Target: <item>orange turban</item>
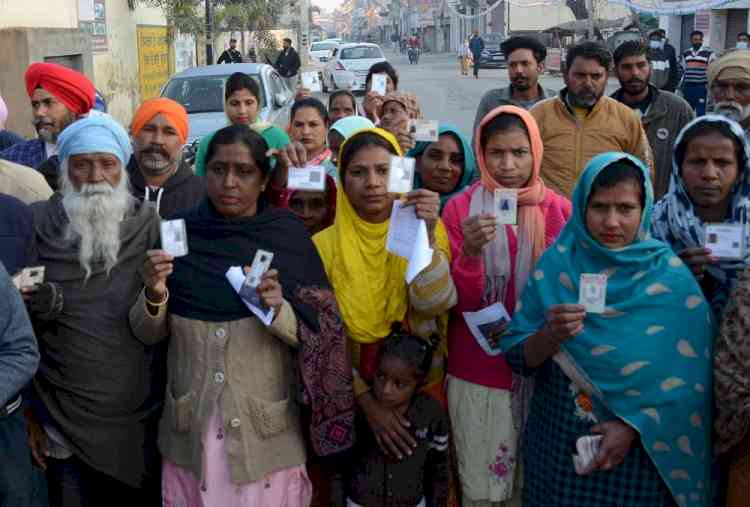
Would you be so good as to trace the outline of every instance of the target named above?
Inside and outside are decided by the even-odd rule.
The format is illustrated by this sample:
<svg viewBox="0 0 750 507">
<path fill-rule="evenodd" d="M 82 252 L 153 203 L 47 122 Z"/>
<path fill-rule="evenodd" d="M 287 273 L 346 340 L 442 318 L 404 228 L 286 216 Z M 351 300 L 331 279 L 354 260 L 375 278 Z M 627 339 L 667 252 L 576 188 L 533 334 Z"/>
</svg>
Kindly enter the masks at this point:
<svg viewBox="0 0 750 507">
<path fill-rule="evenodd" d="M 44 89 L 65 105 L 73 114 L 82 115 L 86 114 L 93 108 L 95 101 L 95 87 L 86 76 L 76 71 L 58 64 L 48 63 L 33 63 L 28 68 L 25 74 L 25 80 L 27 92 L 30 98 L 38 87 Z"/>
<path fill-rule="evenodd" d="M 136 112 L 131 123 L 131 135 L 137 135 L 146 123 L 159 114 L 163 114 L 177 131 L 182 143 L 186 143 L 188 135 L 189 127 L 188 115 L 184 107 L 176 101 L 163 97 L 148 100 L 144 102 Z"/>
</svg>

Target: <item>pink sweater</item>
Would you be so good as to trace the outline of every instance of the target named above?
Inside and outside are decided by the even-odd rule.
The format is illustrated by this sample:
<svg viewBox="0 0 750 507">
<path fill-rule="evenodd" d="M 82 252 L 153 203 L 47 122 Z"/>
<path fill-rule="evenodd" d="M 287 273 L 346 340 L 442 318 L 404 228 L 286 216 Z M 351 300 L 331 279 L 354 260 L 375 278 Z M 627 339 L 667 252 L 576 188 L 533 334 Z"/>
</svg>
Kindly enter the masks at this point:
<svg viewBox="0 0 750 507">
<path fill-rule="evenodd" d="M 482 310 L 482 296 L 484 292 L 485 279 L 483 258 L 466 256 L 462 253 L 464 240 L 461 224 L 469 215 L 471 197 L 481 184 L 477 182 L 448 202 L 441 216 L 448 233 L 452 252 L 451 272 L 458 294 L 458 304 L 452 308 L 448 331 L 448 373 L 465 381 L 489 387 L 501 389 L 510 389 L 512 381 L 511 371 L 502 355 L 494 357 L 486 354 L 472 336 L 461 312 Z M 551 246 L 572 213 L 571 202 L 547 188 L 545 197 L 541 205 L 546 219 L 545 234 L 545 247 Z M 506 226 L 511 264 L 511 273 L 515 273 L 515 266 L 517 251 L 517 238 L 511 226 Z M 515 280 L 513 276 L 508 284 L 505 299 L 506 310 L 512 315 L 515 308 Z"/>
</svg>

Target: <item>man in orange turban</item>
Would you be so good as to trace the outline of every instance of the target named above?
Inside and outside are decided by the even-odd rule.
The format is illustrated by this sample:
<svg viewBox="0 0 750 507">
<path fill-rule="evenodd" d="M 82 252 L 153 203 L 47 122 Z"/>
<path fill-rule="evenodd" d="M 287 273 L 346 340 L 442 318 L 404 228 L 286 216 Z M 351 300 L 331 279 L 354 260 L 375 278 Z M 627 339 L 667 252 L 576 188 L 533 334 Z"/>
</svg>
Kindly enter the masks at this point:
<svg viewBox="0 0 750 507">
<path fill-rule="evenodd" d="M 34 117 L 33 124 L 38 134 L 38 138 L 11 146 L 0 153 L 0 158 L 31 167 L 37 168 L 49 158 L 56 154 L 57 138 L 65 128 L 79 118 L 86 116 L 94 105 L 96 92 L 94 86 L 86 76 L 74 70 L 57 64 L 36 62 L 30 65 L 25 73 L 25 85 L 30 98 Z"/>
<path fill-rule="evenodd" d="M 133 195 L 140 200 L 154 203 L 159 214 L 166 217 L 195 206 L 205 193 L 204 180 L 194 174 L 190 166 L 182 161 L 182 149 L 187 140 L 189 128 L 188 115 L 183 106 L 169 98 L 158 98 L 145 101 L 136 112 L 133 118 L 130 131 L 133 143 L 134 154 L 128 166 Z"/>
</svg>

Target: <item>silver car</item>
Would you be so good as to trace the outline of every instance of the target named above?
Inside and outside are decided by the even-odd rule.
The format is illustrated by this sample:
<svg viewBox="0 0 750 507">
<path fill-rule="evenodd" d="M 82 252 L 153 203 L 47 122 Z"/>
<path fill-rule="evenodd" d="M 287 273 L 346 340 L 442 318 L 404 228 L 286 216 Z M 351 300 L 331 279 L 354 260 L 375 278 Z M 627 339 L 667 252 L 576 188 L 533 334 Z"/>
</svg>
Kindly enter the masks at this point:
<svg viewBox="0 0 750 507">
<path fill-rule="evenodd" d="M 259 83 L 261 95 L 259 119 L 286 128 L 294 95 L 274 68 L 266 64 L 241 63 L 205 66 L 190 68 L 171 77 L 162 89 L 161 96 L 175 100 L 186 108 L 189 119 L 189 129 L 188 144 L 216 130 L 227 126 L 228 120 L 224 112 L 224 94 L 225 84 L 230 75 L 236 72 L 241 72 L 249 75 Z"/>
</svg>

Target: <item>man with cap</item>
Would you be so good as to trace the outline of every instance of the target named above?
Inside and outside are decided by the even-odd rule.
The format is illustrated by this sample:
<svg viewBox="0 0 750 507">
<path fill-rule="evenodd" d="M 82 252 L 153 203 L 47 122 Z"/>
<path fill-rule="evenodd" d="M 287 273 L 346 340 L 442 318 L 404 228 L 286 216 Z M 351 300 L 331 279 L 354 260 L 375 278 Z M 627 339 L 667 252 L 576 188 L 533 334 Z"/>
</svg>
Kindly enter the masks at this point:
<svg viewBox="0 0 750 507">
<path fill-rule="evenodd" d="M 142 201 L 153 203 L 161 216 L 166 217 L 195 206 L 205 194 L 204 178 L 195 175 L 190 166 L 182 161 L 182 149 L 187 140 L 189 126 L 187 113 L 182 105 L 168 98 L 157 98 L 145 101 L 135 113 L 131 126 L 131 136 L 133 143 L 134 154 L 127 168 L 130 178 L 133 195 Z"/>
<path fill-rule="evenodd" d="M 157 425 L 164 393 L 162 378 L 165 365 L 154 361 L 154 348 L 137 341 L 129 325 L 129 310 L 142 296 L 143 288 L 138 272 L 151 248 L 159 242 L 159 218 L 153 207 L 140 204 L 129 192 L 127 166 L 131 156 L 131 144 L 126 131 L 110 117 L 96 116 L 79 120 L 62 132 L 58 142 L 63 187 L 47 201 L 32 205 L 34 225 L 30 264 L 45 266 L 45 281 L 38 289 L 22 288 L 37 334 L 42 360 L 33 384 L 34 402 L 27 412 L 32 456 L 46 471 L 51 507 L 89 505 L 127 505 L 150 506 L 159 504 L 159 458 L 156 445 Z"/>
<path fill-rule="evenodd" d="M 25 72 L 25 81 L 27 92 L 30 98 L 34 117 L 33 122 L 39 138 L 16 144 L 0 152 L 0 158 L 35 168 L 49 158 L 57 154 L 57 139 L 64 129 L 79 118 L 86 116 L 95 104 L 95 89 L 92 83 L 82 74 L 69 68 L 51 63 L 32 63 Z"/>
<path fill-rule="evenodd" d="M 741 49 L 728 52 L 713 61 L 710 65 L 707 73 L 711 97 L 713 104 L 713 112 L 727 117 L 739 123 L 745 130 L 747 140 L 750 129 L 750 50 Z"/>
<path fill-rule="evenodd" d="M 230 42 L 230 47 L 222 52 L 216 64 L 224 64 L 241 63 L 243 62 L 242 55 L 236 48 L 237 44 L 237 40 L 231 37 Z"/>
</svg>

